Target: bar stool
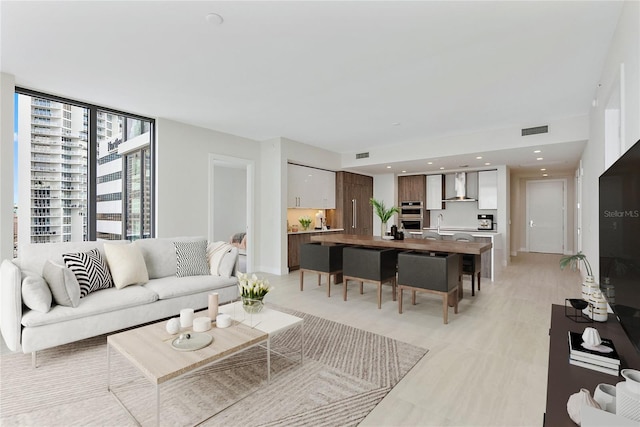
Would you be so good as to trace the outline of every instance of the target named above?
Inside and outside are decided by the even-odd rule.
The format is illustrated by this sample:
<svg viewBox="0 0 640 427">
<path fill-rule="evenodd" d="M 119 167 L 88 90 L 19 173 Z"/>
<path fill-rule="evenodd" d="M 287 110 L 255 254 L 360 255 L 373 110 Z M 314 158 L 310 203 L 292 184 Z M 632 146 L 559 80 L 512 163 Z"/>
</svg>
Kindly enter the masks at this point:
<svg viewBox="0 0 640 427">
<path fill-rule="evenodd" d="M 461 276 L 465 274 L 471 276 L 472 297 L 475 296 L 475 277 L 477 274 L 478 292 L 481 288 L 480 275 L 481 277 L 481 256 L 472 254 L 463 254 L 462 259 L 462 267 Z M 465 233 L 457 233 L 452 236 L 452 240 L 464 242 L 474 242 L 475 238 L 469 234 Z"/>
<path fill-rule="evenodd" d="M 422 234 L 422 238 L 428 240 L 442 240 L 442 236 L 436 232 L 432 231 L 423 231 Z"/>
<path fill-rule="evenodd" d="M 331 276 L 334 275 L 334 283 L 337 283 L 337 275 L 342 272 L 343 266 L 343 251 L 344 245 L 323 245 L 318 242 L 301 244 L 300 249 L 300 290 L 303 291 L 304 272 L 318 274 L 318 286 L 321 286 L 321 280 L 323 275 L 327 275 L 327 296 L 330 297 L 331 281 Z"/>
<path fill-rule="evenodd" d="M 382 291 L 382 284 L 387 282 L 391 284 L 392 288 L 393 301 L 396 301 L 396 275 L 397 253 L 395 249 L 387 249 L 356 247 L 345 247 L 343 251 L 343 275 L 344 289 L 343 296 L 345 302 L 347 299 L 347 288 L 348 280 L 356 281 L 360 283 L 360 294 L 363 294 L 363 286 L 364 282 L 371 282 L 377 284 L 377 291 L 378 309 L 381 309 Z"/>
<path fill-rule="evenodd" d="M 416 291 L 431 293 L 442 296 L 443 308 L 443 323 L 448 324 L 448 308 L 450 304 L 454 306 L 454 313 L 458 314 L 458 283 L 460 275 L 460 254 L 411 252 L 403 252 L 398 255 L 398 286 L 399 292 L 398 305 L 399 313 L 402 315 L 403 290 L 410 290 L 412 294 L 412 305 L 416 305 Z"/>
</svg>

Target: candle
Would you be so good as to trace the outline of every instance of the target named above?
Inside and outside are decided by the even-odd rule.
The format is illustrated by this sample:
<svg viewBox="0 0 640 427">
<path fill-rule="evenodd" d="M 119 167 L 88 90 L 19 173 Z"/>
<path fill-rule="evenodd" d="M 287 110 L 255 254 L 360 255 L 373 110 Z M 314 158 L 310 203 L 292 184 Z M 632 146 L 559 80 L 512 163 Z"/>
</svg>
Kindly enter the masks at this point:
<svg viewBox="0 0 640 427">
<path fill-rule="evenodd" d="M 180 324 L 182 328 L 186 328 L 191 327 L 193 323 L 194 313 L 194 309 L 188 308 L 184 309 L 180 309 Z"/>
<path fill-rule="evenodd" d="M 208 296 L 208 317 L 211 319 L 216 319 L 216 318 L 218 314 L 219 294 L 217 293 L 210 293 Z"/>
</svg>

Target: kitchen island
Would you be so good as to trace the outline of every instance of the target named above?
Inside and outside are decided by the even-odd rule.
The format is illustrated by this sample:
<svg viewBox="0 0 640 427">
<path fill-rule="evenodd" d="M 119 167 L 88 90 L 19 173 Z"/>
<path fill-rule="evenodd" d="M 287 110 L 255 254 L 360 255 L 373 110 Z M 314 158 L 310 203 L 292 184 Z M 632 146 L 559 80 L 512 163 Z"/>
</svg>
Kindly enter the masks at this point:
<svg viewBox="0 0 640 427">
<path fill-rule="evenodd" d="M 363 246 L 368 247 L 391 248 L 406 250 L 410 250 L 432 252 L 439 252 L 477 255 L 491 250 L 493 244 L 485 242 L 458 242 L 450 240 L 427 240 L 420 238 L 406 238 L 403 240 L 397 240 L 387 239 L 377 236 L 367 236 L 338 233 L 332 234 L 315 235 L 310 238 L 312 242 L 330 243 Z"/>
</svg>

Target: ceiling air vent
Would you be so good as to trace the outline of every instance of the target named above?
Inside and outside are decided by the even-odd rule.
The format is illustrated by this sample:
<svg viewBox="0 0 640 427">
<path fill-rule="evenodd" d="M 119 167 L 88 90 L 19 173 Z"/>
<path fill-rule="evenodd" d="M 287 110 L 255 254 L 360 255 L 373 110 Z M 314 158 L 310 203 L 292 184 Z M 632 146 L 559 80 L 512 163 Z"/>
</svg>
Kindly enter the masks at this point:
<svg viewBox="0 0 640 427">
<path fill-rule="evenodd" d="M 356 155 L 356 159 L 370 158 L 369 157 L 369 152 L 365 152 L 363 153 L 357 153 Z"/>
<path fill-rule="evenodd" d="M 522 136 L 534 135 L 535 134 L 548 133 L 548 126 L 544 125 L 546 126 L 541 126 L 529 128 L 522 129 Z"/>
</svg>

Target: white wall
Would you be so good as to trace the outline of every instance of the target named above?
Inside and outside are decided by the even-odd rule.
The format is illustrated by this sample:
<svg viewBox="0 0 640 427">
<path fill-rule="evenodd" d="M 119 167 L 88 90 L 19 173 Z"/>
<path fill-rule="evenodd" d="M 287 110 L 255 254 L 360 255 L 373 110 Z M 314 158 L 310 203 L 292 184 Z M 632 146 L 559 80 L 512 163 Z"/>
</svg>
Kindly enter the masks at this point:
<svg viewBox="0 0 640 427">
<path fill-rule="evenodd" d="M 247 174 L 245 168 L 227 167 L 220 165 L 215 165 L 214 169 L 213 190 L 214 203 L 213 226 L 213 237 L 214 241 L 228 241 L 233 234 L 246 231 L 247 224 L 246 217 L 247 203 L 246 199 L 247 193 Z"/>
<path fill-rule="evenodd" d="M 397 199 L 397 177 L 392 173 L 390 174 L 379 174 L 373 176 L 373 198 L 379 201 L 383 201 L 386 207 L 394 206 Z M 381 222 L 374 209 L 373 214 L 373 235 L 377 236 L 381 236 Z M 389 231 L 392 224 L 398 224 L 398 215 L 396 214 L 391 218 L 387 224 L 387 228 Z"/>
<path fill-rule="evenodd" d="M 14 103 L 15 81 L 14 76 L 4 73 L 0 73 L 0 260 L 13 258 L 13 191 L 14 133 L 13 129 L 14 125 Z"/>
<path fill-rule="evenodd" d="M 594 93 L 598 105 L 591 109 L 589 120 L 590 138 L 582 157 L 583 175 L 582 248 L 577 248 L 585 253 L 590 261 L 597 281 L 599 276 L 599 222 L 598 179 L 604 170 L 604 155 L 605 151 L 604 140 L 604 108 L 612 90 L 619 83 L 621 64 L 624 64 L 622 120 L 624 129 L 623 152 L 640 139 L 640 25 L 640 1 L 626 1 L 624 5 L 600 79 L 601 86 Z"/>
<path fill-rule="evenodd" d="M 156 236 L 161 237 L 186 236 L 212 236 L 213 232 L 209 228 L 210 208 L 209 195 L 213 193 L 209 176 L 210 153 L 255 161 L 258 172 L 260 168 L 260 143 L 236 136 L 160 118 L 156 120 L 157 131 L 156 170 L 157 177 L 156 214 Z M 261 184 L 259 179 L 255 179 L 254 187 L 257 195 L 260 193 Z M 261 222 L 257 221 L 255 233 L 259 236 Z M 255 208 L 256 212 L 260 211 L 259 203 Z M 257 252 L 258 264 L 261 252 Z"/>
</svg>

